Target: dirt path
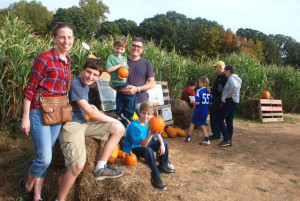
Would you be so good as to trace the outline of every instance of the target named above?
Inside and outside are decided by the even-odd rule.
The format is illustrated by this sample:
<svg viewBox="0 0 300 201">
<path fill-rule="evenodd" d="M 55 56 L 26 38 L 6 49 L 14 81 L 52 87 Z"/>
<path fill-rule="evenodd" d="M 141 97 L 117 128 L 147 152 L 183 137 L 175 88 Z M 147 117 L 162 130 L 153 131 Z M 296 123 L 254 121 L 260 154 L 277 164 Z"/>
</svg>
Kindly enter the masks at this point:
<svg viewBox="0 0 300 201">
<path fill-rule="evenodd" d="M 173 176 L 163 176 L 163 179 L 168 186 L 168 190 L 161 200 L 236 200 L 300 200 L 300 123 L 263 123 L 249 122 L 241 120 L 234 120 L 234 128 L 233 147 L 225 147 L 221 148 L 217 146 L 217 142 L 213 142 L 210 146 L 202 146 L 198 143 L 203 140 L 202 134 L 199 129 L 193 134 L 191 143 L 185 143 L 183 138 L 169 139 L 171 158 L 172 163 L 176 166 L 177 174 Z M 287 115 L 290 117 L 299 119 L 300 115 Z"/>
</svg>

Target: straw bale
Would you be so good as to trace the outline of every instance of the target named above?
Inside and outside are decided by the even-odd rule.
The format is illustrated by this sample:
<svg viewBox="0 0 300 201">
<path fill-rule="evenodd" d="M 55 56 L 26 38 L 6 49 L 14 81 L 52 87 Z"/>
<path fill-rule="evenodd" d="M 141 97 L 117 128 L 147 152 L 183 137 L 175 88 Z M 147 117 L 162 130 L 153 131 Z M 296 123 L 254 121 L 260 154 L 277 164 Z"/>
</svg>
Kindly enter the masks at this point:
<svg viewBox="0 0 300 201">
<path fill-rule="evenodd" d="M 259 118 L 259 100 L 257 99 L 250 99 L 246 101 L 245 101 L 243 105 L 242 106 L 242 112 L 243 116 L 251 120 L 255 120 Z"/>
<path fill-rule="evenodd" d="M 66 200 L 73 200 L 71 201 L 84 200 L 94 201 L 103 200 L 150 200 L 150 193 L 153 189 L 150 182 L 150 170 L 143 161 L 137 163 L 137 165 L 133 167 L 125 166 L 123 159 L 118 158 L 116 162 L 112 165 L 116 168 L 125 168 L 125 173 L 122 177 L 114 179 L 108 179 L 100 181 L 95 181 L 92 170 L 95 168 L 95 163 L 97 160 L 105 142 L 86 137 L 87 157 L 87 161 L 83 171 L 76 180 Z M 55 147 L 52 163 L 48 170 L 48 173 L 45 179 L 42 195 L 45 200 L 55 200 L 57 196 L 59 186 L 64 173 L 66 169 L 61 161 L 56 160 L 61 160 L 61 156 L 57 156 L 56 154 L 62 154 L 61 151 L 55 150 L 60 148 L 58 144 Z"/>
<path fill-rule="evenodd" d="M 174 125 L 179 127 L 183 129 L 186 128 L 188 128 L 191 122 L 194 110 L 190 108 L 190 107 L 186 101 L 177 99 L 177 100 L 172 101 L 172 112 L 173 116 L 172 116 L 174 123 Z"/>
</svg>

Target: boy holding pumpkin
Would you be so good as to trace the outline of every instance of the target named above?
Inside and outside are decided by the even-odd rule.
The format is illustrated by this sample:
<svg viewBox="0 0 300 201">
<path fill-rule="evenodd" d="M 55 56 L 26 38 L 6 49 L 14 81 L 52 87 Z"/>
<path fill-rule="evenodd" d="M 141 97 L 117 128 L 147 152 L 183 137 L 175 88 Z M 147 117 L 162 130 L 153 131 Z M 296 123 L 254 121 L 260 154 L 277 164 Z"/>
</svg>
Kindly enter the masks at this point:
<svg viewBox="0 0 300 201">
<path fill-rule="evenodd" d="M 108 178 L 116 178 L 121 176 L 124 174 L 124 170 L 120 168 L 116 169 L 107 165 L 107 161 L 116 146 L 125 132 L 125 128 L 119 121 L 100 112 L 94 105 L 90 105 L 87 100 L 88 98 L 89 86 L 95 82 L 101 74 L 104 68 L 100 59 L 93 59 L 89 58 L 84 64 L 81 75 L 73 79 L 71 83 L 70 94 L 70 103 L 73 107 L 73 112 L 72 121 L 65 123 L 61 130 L 59 137 L 59 140 L 64 157 L 67 170 L 64 175 L 59 190 L 57 201 L 64 201 L 66 197 L 77 177 L 80 174 L 84 167 L 86 160 L 85 135 L 98 139 L 105 140 L 107 141 L 96 165 L 94 172 L 95 179 L 100 180 Z M 86 118 L 85 119 L 87 113 L 94 122 L 87 122 Z"/>
<path fill-rule="evenodd" d="M 160 173 L 165 173 L 170 174 L 175 173 L 175 169 L 169 166 L 170 163 L 168 158 L 169 152 L 168 145 L 167 141 L 162 139 L 161 135 L 158 133 L 153 133 L 149 128 L 149 121 L 152 116 L 153 118 L 154 108 L 152 103 L 148 101 L 144 101 L 141 105 L 140 110 L 140 119 L 132 122 L 128 127 L 126 132 L 125 141 L 123 147 L 123 151 L 127 153 L 132 151 L 137 157 L 141 157 L 145 159 L 146 164 L 150 166 L 151 172 L 151 182 L 152 186 L 161 190 L 165 190 L 166 186 L 162 182 L 160 178 Z M 159 167 L 156 166 L 156 160 L 154 154 L 158 151 L 160 155 L 159 160 Z M 158 140 L 151 140 L 154 135 L 157 135 Z"/>
<path fill-rule="evenodd" d="M 126 49 L 127 42 L 125 38 L 119 36 L 114 42 L 114 54 L 110 55 L 107 59 L 106 70 L 111 76 L 110 80 L 112 87 L 118 89 L 122 89 L 128 86 L 129 84 L 127 80 L 128 75 L 129 71 L 128 72 L 129 67 L 127 64 L 127 58 L 123 55 Z M 130 95 L 126 95 L 117 91 L 116 100 L 116 112 L 118 116 L 118 120 L 122 120 L 120 121 L 126 126 L 132 122 L 132 118 L 134 114 L 134 111 L 136 103 L 136 94 Z"/>
</svg>

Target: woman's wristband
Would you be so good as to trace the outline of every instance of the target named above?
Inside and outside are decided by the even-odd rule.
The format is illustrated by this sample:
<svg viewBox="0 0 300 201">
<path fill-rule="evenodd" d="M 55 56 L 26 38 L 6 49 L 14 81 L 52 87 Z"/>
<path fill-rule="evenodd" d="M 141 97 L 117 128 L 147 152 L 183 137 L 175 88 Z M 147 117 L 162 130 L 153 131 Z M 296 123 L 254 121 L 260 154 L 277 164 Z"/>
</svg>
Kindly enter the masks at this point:
<svg viewBox="0 0 300 201">
<path fill-rule="evenodd" d="M 142 91 L 141 90 L 141 87 L 138 87 L 138 92 Z"/>
</svg>

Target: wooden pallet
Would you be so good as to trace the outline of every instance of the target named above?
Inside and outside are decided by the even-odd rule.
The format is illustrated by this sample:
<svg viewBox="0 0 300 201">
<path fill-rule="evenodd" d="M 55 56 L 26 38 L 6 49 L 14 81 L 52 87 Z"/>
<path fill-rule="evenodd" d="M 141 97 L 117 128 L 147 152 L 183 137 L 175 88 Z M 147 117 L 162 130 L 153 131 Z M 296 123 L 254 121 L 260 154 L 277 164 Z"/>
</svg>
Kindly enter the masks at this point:
<svg viewBox="0 0 300 201">
<path fill-rule="evenodd" d="M 259 102 L 259 110 L 261 122 L 274 122 L 283 121 L 283 117 L 282 102 L 281 100 L 269 99 L 260 99 Z"/>
<path fill-rule="evenodd" d="M 168 86 L 168 82 L 166 81 L 155 81 L 155 84 L 158 84 L 162 86 L 163 97 L 164 101 L 164 105 L 155 106 L 155 109 L 159 111 L 158 112 L 159 116 L 161 116 L 165 119 L 165 118 L 164 114 L 168 114 L 171 115 L 171 119 L 169 119 L 165 120 L 165 124 L 166 126 L 171 125 L 174 123 L 174 122 L 172 118 L 171 106 L 170 101 L 169 91 Z"/>
</svg>

